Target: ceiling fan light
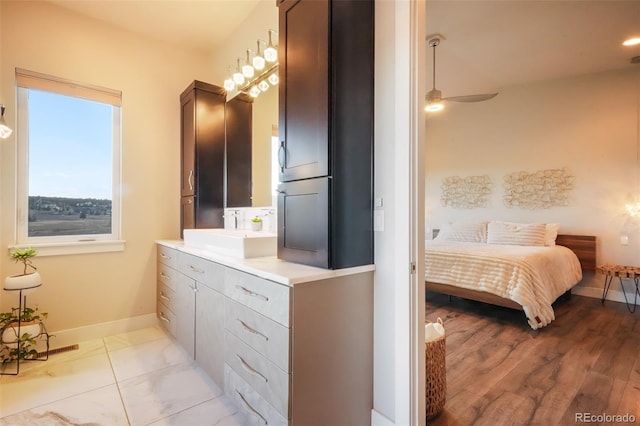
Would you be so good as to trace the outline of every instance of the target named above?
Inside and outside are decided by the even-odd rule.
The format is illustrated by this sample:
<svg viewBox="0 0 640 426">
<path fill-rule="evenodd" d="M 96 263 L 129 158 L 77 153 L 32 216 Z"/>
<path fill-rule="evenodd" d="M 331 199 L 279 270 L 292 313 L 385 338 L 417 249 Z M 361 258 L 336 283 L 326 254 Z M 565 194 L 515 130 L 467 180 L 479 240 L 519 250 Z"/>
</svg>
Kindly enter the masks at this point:
<svg viewBox="0 0 640 426">
<path fill-rule="evenodd" d="M 640 43 L 640 37 L 634 37 L 626 40 L 622 43 L 624 47 L 625 46 L 632 46 L 639 45 Z"/>
<path fill-rule="evenodd" d="M 442 102 L 438 102 L 436 103 L 427 103 L 427 105 L 425 107 L 425 111 L 428 112 L 436 112 L 440 111 L 444 109 L 444 106 Z"/>
</svg>

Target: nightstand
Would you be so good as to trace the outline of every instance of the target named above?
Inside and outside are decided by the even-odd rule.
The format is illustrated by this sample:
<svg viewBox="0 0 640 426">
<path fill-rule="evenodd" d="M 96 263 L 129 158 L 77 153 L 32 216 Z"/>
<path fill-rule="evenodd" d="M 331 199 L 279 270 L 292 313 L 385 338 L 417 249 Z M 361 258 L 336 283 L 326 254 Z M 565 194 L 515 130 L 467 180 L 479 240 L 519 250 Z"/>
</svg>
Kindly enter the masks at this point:
<svg viewBox="0 0 640 426">
<path fill-rule="evenodd" d="M 639 284 L 640 278 L 640 267 L 605 264 L 596 268 L 596 271 L 604 275 L 605 279 L 602 298 L 602 304 L 604 302 L 612 281 L 614 277 L 618 277 L 628 310 L 633 314 L 636 310 L 638 298 L 640 294 Z M 635 289 L 633 305 L 630 304 L 626 294 L 622 278 L 631 279 L 635 285 Z"/>
</svg>

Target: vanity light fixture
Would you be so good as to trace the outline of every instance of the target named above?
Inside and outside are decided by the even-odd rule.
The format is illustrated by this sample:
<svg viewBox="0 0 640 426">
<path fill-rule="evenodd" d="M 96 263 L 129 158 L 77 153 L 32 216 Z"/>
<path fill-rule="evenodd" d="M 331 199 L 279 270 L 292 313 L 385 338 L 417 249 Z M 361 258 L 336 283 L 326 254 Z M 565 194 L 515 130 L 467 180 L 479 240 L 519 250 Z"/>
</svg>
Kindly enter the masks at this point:
<svg viewBox="0 0 640 426">
<path fill-rule="evenodd" d="M 0 138 L 2 139 L 6 139 L 12 134 L 12 130 L 7 124 L 4 117 L 5 107 L 3 103 L 1 106 L 0 104 Z"/>
<path fill-rule="evenodd" d="M 267 48 L 265 49 L 264 53 L 264 57 L 267 62 L 273 62 L 277 61 L 278 57 L 276 46 L 274 46 L 272 39 L 272 34 L 274 33 L 278 33 L 274 30 L 269 30 L 269 44 Z"/>
<path fill-rule="evenodd" d="M 233 75 L 233 80 L 237 86 L 244 84 L 245 80 L 244 74 L 241 71 L 240 62 L 240 58 L 237 59 L 237 64 L 236 71 Z"/>
<path fill-rule="evenodd" d="M 250 54 L 251 50 L 247 49 L 246 54 L 246 62 L 244 66 L 243 64 L 242 71 L 243 75 L 247 78 L 250 79 L 255 75 L 255 71 L 252 65 L 251 64 Z"/>
<path fill-rule="evenodd" d="M 640 217 L 640 56 L 636 56 L 630 59 L 631 64 L 635 64 L 638 69 L 638 75 L 636 93 L 637 98 L 636 107 L 636 170 L 637 198 L 635 203 L 627 204 L 626 207 L 627 213 L 632 217 Z"/>
<path fill-rule="evenodd" d="M 625 46 L 631 46 L 640 45 L 640 37 L 634 37 L 626 40 L 622 43 L 624 47 Z"/>
<path fill-rule="evenodd" d="M 270 85 L 277 85 L 279 81 L 278 73 L 279 69 L 278 59 L 277 46 L 273 44 L 273 33 L 277 34 L 276 30 L 269 30 L 269 39 L 268 43 L 261 39 L 257 39 L 257 48 L 252 58 L 252 50 L 246 49 L 246 59 L 242 60 L 243 66 L 241 63 L 241 58 L 237 58 L 237 62 L 235 72 L 231 75 L 231 67 L 229 67 L 229 76 L 224 82 L 224 87 L 228 92 L 233 90 L 246 93 L 255 98 L 269 89 Z M 265 50 L 261 52 L 261 43 L 268 46 Z"/>
</svg>

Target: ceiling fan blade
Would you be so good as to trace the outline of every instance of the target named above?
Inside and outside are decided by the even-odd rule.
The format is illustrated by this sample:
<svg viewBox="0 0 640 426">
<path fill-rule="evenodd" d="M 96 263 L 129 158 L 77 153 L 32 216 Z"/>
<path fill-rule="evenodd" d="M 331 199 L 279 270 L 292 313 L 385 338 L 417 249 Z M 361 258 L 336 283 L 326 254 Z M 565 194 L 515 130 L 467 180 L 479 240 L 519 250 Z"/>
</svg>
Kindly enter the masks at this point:
<svg viewBox="0 0 640 426">
<path fill-rule="evenodd" d="M 482 94 L 470 95 L 450 97 L 442 98 L 443 101 L 468 102 L 477 102 L 489 100 L 498 95 L 498 93 L 492 93 L 490 94 Z"/>
</svg>

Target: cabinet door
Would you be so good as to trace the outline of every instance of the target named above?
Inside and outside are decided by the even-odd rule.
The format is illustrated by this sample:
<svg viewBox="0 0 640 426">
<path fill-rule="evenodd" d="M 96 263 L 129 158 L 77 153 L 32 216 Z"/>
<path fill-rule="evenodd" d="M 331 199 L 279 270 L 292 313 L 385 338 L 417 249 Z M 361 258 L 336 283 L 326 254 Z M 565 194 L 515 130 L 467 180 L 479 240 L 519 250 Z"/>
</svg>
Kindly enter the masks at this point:
<svg viewBox="0 0 640 426">
<path fill-rule="evenodd" d="M 192 196 L 195 192 L 195 134 L 196 123 L 195 122 L 195 99 L 194 92 L 191 92 L 181 100 L 181 196 Z"/>
<path fill-rule="evenodd" d="M 283 183 L 279 185 L 278 208 L 278 258 L 294 262 L 325 268 L 331 268 L 329 253 L 329 178 L 316 178 L 307 180 Z"/>
<path fill-rule="evenodd" d="M 280 42 L 279 56 L 281 82 L 279 86 L 280 128 L 281 145 L 279 153 L 280 169 L 280 181 L 289 181 L 329 175 L 329 5 L 329 1 L 285 1 L 280 4 Z"/>
<path fill-rule="evenodd" d="M 224 295 L 208 287 L 198 283 L 198 289 L 196 299 L 196 327 L 195 350 L 195 358 L 198 365 L 222 388 L 224 383 Z"/>
<path fill-rule="evenodd" d="M 175 291 L 175 337 L 181 345 L 189 354 L 193 359 L 195 348 L 195 317 L 196 285 L 194 280 L 181 273 L 176 273 L 177 281 Z"/>
</svg>

